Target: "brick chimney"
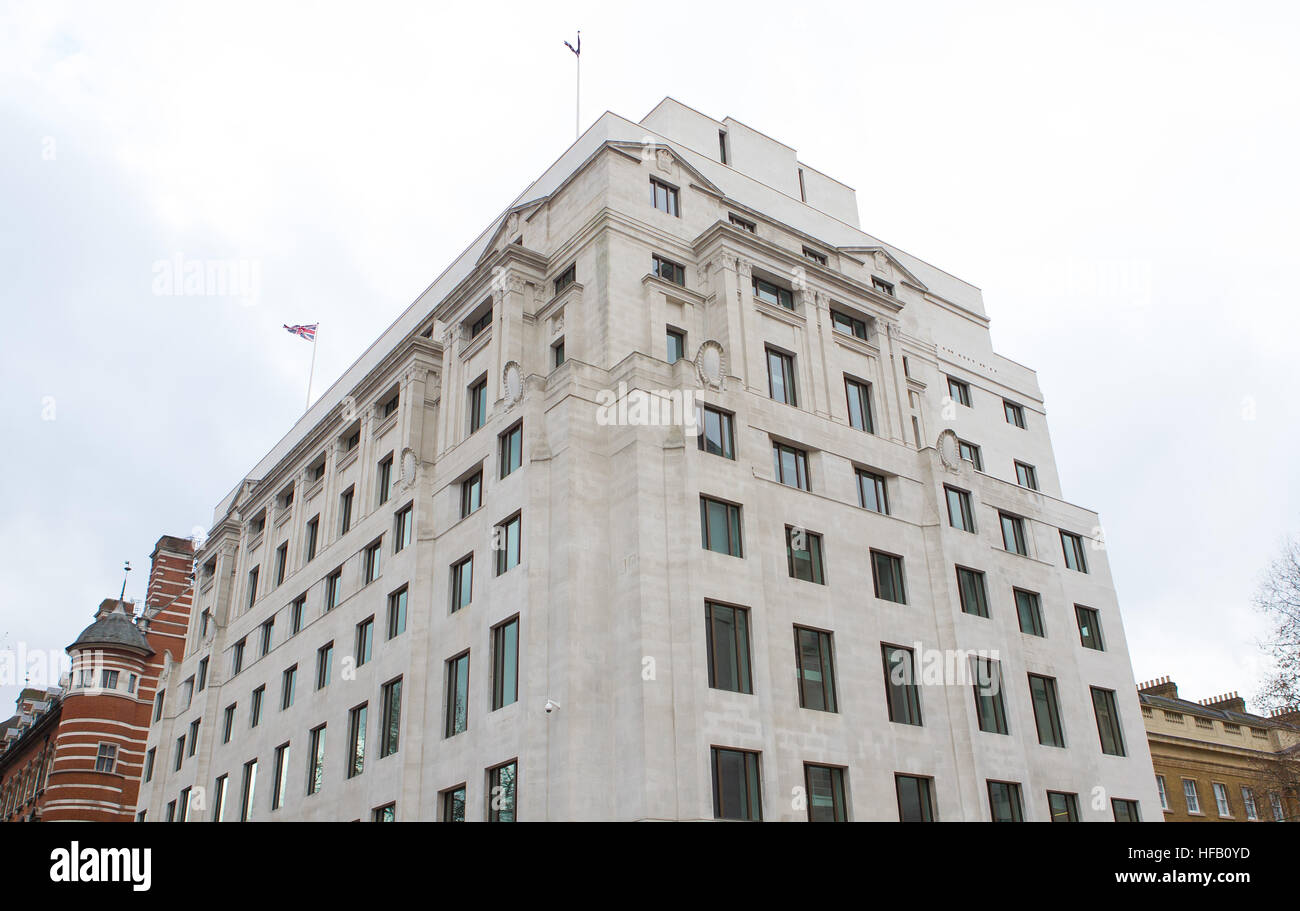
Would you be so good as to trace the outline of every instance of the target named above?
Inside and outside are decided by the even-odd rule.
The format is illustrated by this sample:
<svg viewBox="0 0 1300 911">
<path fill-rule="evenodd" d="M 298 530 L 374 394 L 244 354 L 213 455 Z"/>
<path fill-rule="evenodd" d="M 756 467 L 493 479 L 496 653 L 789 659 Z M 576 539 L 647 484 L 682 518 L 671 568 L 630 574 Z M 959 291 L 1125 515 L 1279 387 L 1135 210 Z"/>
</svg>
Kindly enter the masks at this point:
<svg viewBox="0 0 1300 911">
<path fill-rule="evenodd" d="M 1233 691 L 1213 698 L 1200 700 L 1200 704 L 1209 708 L 1245 714 L 1246 710 L 1246 702 L 1237 692 Z"/>
<path fill-rule="evenodd" d="M 1269 716 L 1271 720 L 1286 724 L 1300 726 L 1300 705 L 1292 705 L 1294 706 L 1276 709 L 1271 712 Z"/>
<path fill-rule="evenodd" d="M 1178 699 L 1177 685 L 1167 675 L 1142 683 L 1138 684 L 1138 693 L 1169 698 Z"/>
</svg>

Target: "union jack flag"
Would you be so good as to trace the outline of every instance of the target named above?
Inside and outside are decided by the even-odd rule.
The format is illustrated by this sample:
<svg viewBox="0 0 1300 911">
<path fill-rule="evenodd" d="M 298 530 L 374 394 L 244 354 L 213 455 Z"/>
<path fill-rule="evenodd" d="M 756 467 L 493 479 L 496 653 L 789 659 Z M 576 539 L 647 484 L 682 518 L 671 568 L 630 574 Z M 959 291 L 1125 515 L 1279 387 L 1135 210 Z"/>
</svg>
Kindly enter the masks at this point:
<svg viewBox="0 0 1300 911">
<path fill-rule="evenodd" d="M 295 325 L 291 326 L 286 324 L 282 327 L 290 333 L 298 336 L 306 340 L 314 341 L 318 326 L 318 324 L 302 325 Z"/>
</svg>

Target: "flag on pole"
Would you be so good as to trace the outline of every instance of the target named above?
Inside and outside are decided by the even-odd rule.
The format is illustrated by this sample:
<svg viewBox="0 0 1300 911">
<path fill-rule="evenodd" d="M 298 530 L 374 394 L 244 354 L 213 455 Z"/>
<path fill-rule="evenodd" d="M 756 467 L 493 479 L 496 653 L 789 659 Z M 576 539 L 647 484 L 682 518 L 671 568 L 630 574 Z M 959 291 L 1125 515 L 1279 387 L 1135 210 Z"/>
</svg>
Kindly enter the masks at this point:
<svg viewBox="0 0 1300 911">
<path fill-rule="evenodd" d="M 580 56 L 581 50 L 581 45 L 580 30 L 577 36 L 577 45 L 576 47 L 568 41 L 564 41 L 564 43 L 576 56 Z"/>
<path fill-rule="evenodd" d="M 291 326 L 286 324 L 282 327 L 290 333 L 298 336 L 306 340 L 313 341 L 315 340 L 318 324 L 300 325 Z"/>
</svg>

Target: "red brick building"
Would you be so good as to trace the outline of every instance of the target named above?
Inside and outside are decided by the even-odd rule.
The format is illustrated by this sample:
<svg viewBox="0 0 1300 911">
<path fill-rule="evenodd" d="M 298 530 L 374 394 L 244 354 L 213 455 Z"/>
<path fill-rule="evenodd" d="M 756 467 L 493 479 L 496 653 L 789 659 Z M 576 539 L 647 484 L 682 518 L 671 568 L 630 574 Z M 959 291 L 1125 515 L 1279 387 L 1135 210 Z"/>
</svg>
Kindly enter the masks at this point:
<svg viewBox="0 0 1300 911">
<path fill-rule="evenodd" d="M 50 704 L 9 742 L 0 758 L 0 820 L 89 821 L 132 821 L 141 779 L 152 771 L 144 747 L 156 697 L 157 682 L 169 654 L 173 662 L 183 657 L 185 634 L 192 605 L 193 541 L 164 535 L 154 548 L 144 608 L 137 617 L 134 604 L 113 599 L 103 600 L 92 622 L 67 649 L 72 659 L 72 675 L 61 690 L 45 694 Z M 24 690 L 36 706 L 42 690 Z"/>
</svg>

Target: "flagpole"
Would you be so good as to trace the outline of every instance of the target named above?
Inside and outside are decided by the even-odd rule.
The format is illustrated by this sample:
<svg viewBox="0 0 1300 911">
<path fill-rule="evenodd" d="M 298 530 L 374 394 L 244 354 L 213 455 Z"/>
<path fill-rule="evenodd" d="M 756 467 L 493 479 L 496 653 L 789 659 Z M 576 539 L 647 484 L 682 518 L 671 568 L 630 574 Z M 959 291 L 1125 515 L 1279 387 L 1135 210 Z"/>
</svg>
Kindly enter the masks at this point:
<svg viewBox="0 0 1300 911">
<path fill-rule="evenodd" d="M 314 374 L 314 364 L 316 353 L 316 346 L 319 333 L 319 323 L 313 335 L 313 348 L 307 393 L 306 403 L 304 413 L 309 409 L 310 403 L 310 396 Z"/>
<path fill-rule="evenodd" d="M 576 64 L 577 70 L 576 81 L 575 104 L 575 142 L 580 136 L 580 85 L 581 81 L 580 30 L 577 32 L 578 38 L 578 51 L 576 55 Z"/>
</svg>

